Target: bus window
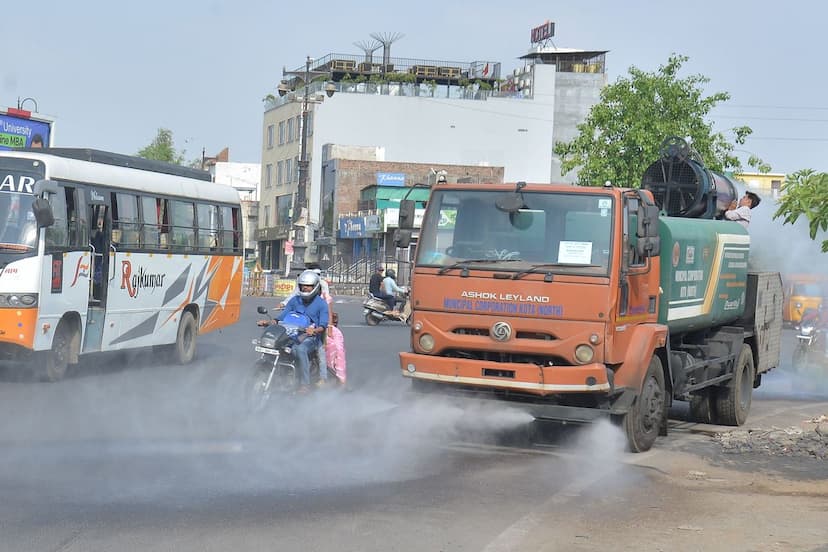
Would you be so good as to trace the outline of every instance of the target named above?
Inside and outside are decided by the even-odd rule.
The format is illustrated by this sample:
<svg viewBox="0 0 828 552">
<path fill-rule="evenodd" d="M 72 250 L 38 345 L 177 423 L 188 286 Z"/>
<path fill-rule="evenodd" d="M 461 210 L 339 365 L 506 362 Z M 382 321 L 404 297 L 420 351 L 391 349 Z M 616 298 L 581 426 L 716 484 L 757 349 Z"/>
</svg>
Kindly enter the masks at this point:
<svg viewBox="0 0 828 552">
<path fill-rule="evenodd" d="M 198 218 L 198 246 L 200 251 L 208 251 L 213 250 L 217 247 L 219 222 L 218 217 L 218 207 L 214 205 L 210 205 L 199 203 L 196 205 Z"/>
<path fill-rule="evenodd" d="M 66 197 L 68 190 L 61 190 L 59 193 L 49 194 L 48 198 L 54 215 L 55 224 L 45 229 L 46 248 L 48 252 L 57 249 L 65 249 L 68 245 L 68 236 L 67 213 Z M 32 217 L 31 224 L 34 225 L 34 214 L 30 213 Z M 32 232 L 36 237 L 36 225 Z"/>
<path fill-rule="evenodd" d="M 195 247 L 195 227 L 194 204 L 191 202 L 187 202 L 176 200 L 169 200 L 171 216 L 172 244 L 175 249 L 190 249 Z"/>
<path fill-rule="evenodd" d="M 139 247 L 139 231 L 137 198 L 134 194 L 117 193 L 113 193 L 113 211 L 112 216 L 113 220 L 112 241 L 116 247 L 135 248 Z"/>
<path fill-rule="evenodd" d="M 158 204 L 156 198 L 145 196 L 140 197 L 141 204 L 142 218 L 140 243 L 142 247 L 148 249 L 157 249 L 159 245 L 159 217 Z"/>
</svg>

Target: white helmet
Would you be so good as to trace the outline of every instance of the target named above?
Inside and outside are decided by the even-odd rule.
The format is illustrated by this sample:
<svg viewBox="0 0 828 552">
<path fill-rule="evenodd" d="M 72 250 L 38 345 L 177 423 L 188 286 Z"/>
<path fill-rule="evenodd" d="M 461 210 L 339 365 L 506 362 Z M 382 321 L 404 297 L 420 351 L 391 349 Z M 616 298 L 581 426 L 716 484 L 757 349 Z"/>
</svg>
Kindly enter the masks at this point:
<svg viewBox="0 0 828 552">
<path fill-rule="evenodd" d="M 310 285 L 314 288 L 310 291 L 303 291 L 299 287 L 299 294 L 305 303 L 308 303 L 314 299 L 321 291 L 321 287 L 319 275 L 312 270 L 305 270 L 297 277 L 297 286 L 305 286 Z"/>
</svg>

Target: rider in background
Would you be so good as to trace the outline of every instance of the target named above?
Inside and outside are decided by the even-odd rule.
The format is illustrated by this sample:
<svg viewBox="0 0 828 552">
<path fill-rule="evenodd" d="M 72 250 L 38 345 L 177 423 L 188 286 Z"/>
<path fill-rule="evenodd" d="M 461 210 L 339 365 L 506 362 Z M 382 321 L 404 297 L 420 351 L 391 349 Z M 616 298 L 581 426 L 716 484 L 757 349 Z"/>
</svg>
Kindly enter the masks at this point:
<svg viewBox="0 0 828 552">
<path fill-rule="evenodd" d="M 386 272 L 386 276 L 382 282 L 382 289 L 384 293 L 383 299 L 385 300 L 391 310 L 395 309 L 397 300 L 396 297 L 396 293 L 406 293 L 406 289 L 398 286 L 395 280 L 396 274 L 393 269 L 388 269 Z"/>
<path fill-rule="evenodd" d="M 310 381 L 310 366 L 309 355 L 312 350 L 319 349 L 324 341 L 324 334 L 329 322 L 329 306 L 321 296 L 321 280 L 318 274 L 311 270 L 305 270 L 297 278 L 298 294 L 290 298 L 285 306 L 284 310 L 277 315 L 276 320 L 280 321 L 293 312 L 305 315 L 309 320 L 305 338 L 293 349 L 300 373 L 300 386 L 297 392 L 302 395 L 309 391 Z M 320 356 L 320 379 L 318 385 L 324 385 L 327 380 L 327 370 L 324 365 L 325 350 Z"/>
</svg>

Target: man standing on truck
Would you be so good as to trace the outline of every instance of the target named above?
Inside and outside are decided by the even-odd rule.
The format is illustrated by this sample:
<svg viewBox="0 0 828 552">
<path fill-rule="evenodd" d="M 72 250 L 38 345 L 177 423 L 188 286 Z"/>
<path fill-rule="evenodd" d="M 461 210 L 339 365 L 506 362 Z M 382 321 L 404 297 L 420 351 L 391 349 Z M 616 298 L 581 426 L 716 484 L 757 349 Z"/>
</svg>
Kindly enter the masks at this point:
<svg viewBox="0 0 828 552">
<path fill-rule="evenodd" d="M 744 195 L 737 203 L 735 199 L 731 204 L 730 207 L 724 214 L 725 218 L 737 222 L 747 229 L 751 219 L 751 210 L 760 204 L 760 197 L 756 194 L 747 190 Z"/>
</svg>

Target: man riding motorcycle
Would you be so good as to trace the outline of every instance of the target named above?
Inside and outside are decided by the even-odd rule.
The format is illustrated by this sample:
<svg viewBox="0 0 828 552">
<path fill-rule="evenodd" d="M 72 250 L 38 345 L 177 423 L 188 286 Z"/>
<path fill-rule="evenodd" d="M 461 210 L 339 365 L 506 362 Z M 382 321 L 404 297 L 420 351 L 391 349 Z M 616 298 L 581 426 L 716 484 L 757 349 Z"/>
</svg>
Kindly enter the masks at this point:
<svg viewBox="0 0 828 552">
<path fill-rule="evenodd" d="M 406 289 L 403 287 L 399 287 L 396 283 L 396 274 L 394 270 L 389 268 L 386 272 L 386 276 L 382 282 L 382 289 L 385 295 L 382 297 L 386 302 L 391 310 L 395 310 L 397 301 L 396 293 L 406 294 Z"/>
<path fill-rule="evenodd" d="M 297 278 L 298 295 L 291 297 L 282 312 L 277 315 L 275 321 L 281 321 L 288 317 L 294 319 L 298 316 L 307 320 L 305 334 L 293 350 L 300 373 L 300 386 L 297 392 L 302 395 L 309 391 L 310 381 L 310 365 L 309 354 L 320 347 L 325 330 L 329 322 L 329 311 L 327 303 L 321 296 L 321 284 L 319 275 L 311 270 L 305 270 Z M 321 369 L 319 385 L 323 385 L 327 380 L 327 370 Z M 265 324 L 269 321 L 259 321 Z"/>
</svg>

